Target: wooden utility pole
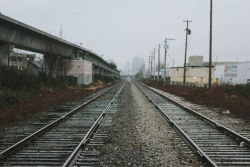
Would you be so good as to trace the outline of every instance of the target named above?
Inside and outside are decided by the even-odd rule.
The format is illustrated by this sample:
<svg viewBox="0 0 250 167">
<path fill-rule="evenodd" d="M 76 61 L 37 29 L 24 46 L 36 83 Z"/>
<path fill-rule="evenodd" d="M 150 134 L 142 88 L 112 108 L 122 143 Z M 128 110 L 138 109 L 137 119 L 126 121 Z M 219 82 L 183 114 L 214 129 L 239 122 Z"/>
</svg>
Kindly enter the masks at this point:
<svg viewBox="0 0 250 167">
<path fill-rule="evenodd" d="M 183 87 L 185 87 L 186 79 L 186 62 L 187 48 L 187 38 L 189 34 L 190 36 L 191 32 L 188 28 L 188 26 L 189 22 L 193 22 L 192 21 L 186 20 L 183 21 L 187 23 L 186 34 L 185 50 L 184 65 L 184 70 L 183 83 Z"/>
<path fill-rule="evenodd" d="M 153 72 L 152 68 L 153 56 L 151 56 L 151 66 L 150 70 L 151 68 L 151 73 L 150 73 L 152 76 L 152 70 Z"/>
<path fill-rule="evenodd" d="M 158 49 L 158 76 L 157 80 L 159 83 L 160 77 L 160 44 L 158 44 L 159 48 Z"/>
<path fill-rule="evenodd" d="M 154 61 L 154 72 L 153 70 L 154 74 L 153 72 L 154 78 L 155 81 L 155 54 L 156 48 L 152 48 L 154 49 L 153 55 Z"/>
<path fill-rule="evenodd" d="M 172 39 L 166 38 L 164 42 L 165 42 L 165 47 L 164 45 L 165 51 L 164 64 L 164 79 L 163 86 L 167 85 L 166 84 L 166 58 L 168 46 L 167 44 L 167 40 L 174 40 L 176 39 Z"/>
<path fill-rule="evenodd" d="M 211 89 L 212 85 L 211 86 L 212 78 L 212 0 L 210 0 L 210 35 L 209 50 L 209 89 Z"/>
<path fill-rule="evenodd" d="M 150 66 L 151 60 L 151 56 L 147 57 L 149 58 L 148 61 L 149 65 L 148 68 L 148 75 L 150 79 Z"/>
</svg>

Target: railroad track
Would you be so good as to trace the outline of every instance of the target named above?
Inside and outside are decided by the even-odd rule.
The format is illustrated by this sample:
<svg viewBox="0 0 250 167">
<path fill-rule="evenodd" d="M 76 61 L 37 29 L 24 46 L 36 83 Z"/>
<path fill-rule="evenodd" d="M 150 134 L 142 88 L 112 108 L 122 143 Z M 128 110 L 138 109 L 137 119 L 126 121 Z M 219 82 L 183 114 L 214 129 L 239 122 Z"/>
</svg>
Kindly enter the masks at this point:
<svg viewBox="0 0 250 167">
<path fill-rule="evenodd" d="M 81 147 L 75 149 L 75 150 L 72 154 L 64 164 L 63 167 L 70 166 L 99 166 L 99 160 L 101 156 L 102 153 L 100 147 L 110 140 L 108 137 L 110 131 L 110 127 L 112 124 L 113 118 L 115 114 L 118 109 L 118 106 L 120 102 L 121 96 L 117 96 L 117 98 L 110 107 L 103 118 L 103 120 L 99 123 L 99 127 L 95 132 L 89 139 L 89 141 L 83 144 L 80 144 Z"/>
<path fill-rule="evenodd" d="M 93 136 L 97 135 L 93 133 L 96 132 L 100 126 L 100 124 L 124 86 L 124 83 L 121 83 L 114 86 L 98 95 L 79 105 L 78 105 L 64 115 L 57 119 L 18 142 L 1 152 L 0 155 L 1 160 L 0 163 L 1 166 L 69 166 L 81 152 L 83 147 L 90 141 Z M 70 108 L 64 107 L 62 109 L 68 110 Z M 73 107 L 71 105 L 70 109 Z"/>
<path fill-rule="evenodd" d="M 186 107 L 175 101 L 156 92 L 144 85 L 140 83 L 133 81 L 136 85 L 148 98 L 152 102 L 155 107 L 168 122 L 181 136 L 185 141 L 209 166 L 218 167 L 216 166 L 225 167 L 223 166 L 232 167 L 250 167 L 250 140 L 247 138 L 237 133 L 214 121 L 204 116 L 193 110 Z"/>
<path fill-rule="evenodd" d="M 111 88 L 105 88 L 101 90 L 84 98 L 77 98 L 72 101 L 60 104 L 50 109 L 43 112 L 43 114 L 36 118 L 31 119 L 26 125 L 22 125 L 18 127 L 5 128 L 7 129 L 3 131 L 1 131 L 0 138 L 0 153 L 6 149 L 10 147 L 19 141 L 23 140 L 23 139 L 42 128 L 53 121 L 58 119 L 79 106 L 102 93 L 106 91 Z"/>
</svg>

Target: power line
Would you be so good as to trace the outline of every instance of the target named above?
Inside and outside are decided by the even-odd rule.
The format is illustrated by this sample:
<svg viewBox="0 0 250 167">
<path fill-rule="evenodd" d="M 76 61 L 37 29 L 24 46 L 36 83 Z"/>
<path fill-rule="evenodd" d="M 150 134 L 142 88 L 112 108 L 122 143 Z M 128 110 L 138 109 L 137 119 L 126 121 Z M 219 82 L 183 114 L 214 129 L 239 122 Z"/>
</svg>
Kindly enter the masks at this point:
<svg viewBox="0 0 250 167">
<path fill-rule="evenodd" d="M 177 66 L 179 66 L 179 64 L 177 64 L 174 60 L 169 54 L 170 53 L 167 53 L 168 57 L 173 61 L 173 65 L 174 64 Z"/>
</svg>

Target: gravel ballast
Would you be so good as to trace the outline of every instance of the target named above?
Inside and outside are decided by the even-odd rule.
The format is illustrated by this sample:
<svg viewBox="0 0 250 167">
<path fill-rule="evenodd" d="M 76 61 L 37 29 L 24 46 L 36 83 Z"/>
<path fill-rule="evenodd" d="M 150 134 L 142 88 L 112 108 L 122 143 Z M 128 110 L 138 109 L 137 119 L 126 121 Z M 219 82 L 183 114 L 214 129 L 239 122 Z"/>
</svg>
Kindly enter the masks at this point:
<svg viewBox="0 0 250 167">
<path fill-rule="evenodd" d="M 198 167 L 202 165 L 198 158 L 183 142 L 179 137 L 179 135 L 169 126 L 164 118 L 160 114 L 132 82 L 128 82 L 124 89 L 120 106 L 114 118 L 109 137 L 102 149 L 102 156 L 100 162 L 100 166 L 173 166 L 177 167 L 182 166 L 194 166 Z"/>
<path fill-rule="evenodd" d="M 250 124 L 244 121 L 243 119 L 235 117 L 234 115 L 230 114 L 230 111 L 221 111 L 221 109 L 208 106 L 195 104 L 189 101 L 187 101 L 183 98 L 157 89 L 151 87 L 151 89 L 152 89 L 161 94 L 180 103 L 185 106 L 192 109 L 209 118 L 221 124 L 250 139 Z"/>
</svg>

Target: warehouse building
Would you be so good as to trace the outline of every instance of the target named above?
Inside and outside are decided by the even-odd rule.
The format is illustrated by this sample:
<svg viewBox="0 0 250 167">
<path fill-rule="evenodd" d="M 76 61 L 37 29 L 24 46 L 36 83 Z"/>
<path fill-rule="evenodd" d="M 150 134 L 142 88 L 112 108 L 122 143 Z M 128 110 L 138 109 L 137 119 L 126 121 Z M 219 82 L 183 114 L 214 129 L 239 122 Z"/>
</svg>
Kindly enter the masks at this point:
<svg viewBox="0 0 250 167">
<path fill-rule="evenodd" d="M 203 56 L 192 56 L 188 59 L 189 61 L 186 67 L 186 84 L 187 86 L 200 87 L 208 87 L 209 81 L 209 63 L 207 62 L 203 62 Z M 213 62 L 212 65 L 212 72 L 211 76 L 213 81 L 218 84 L 219 81 L 224 82 L 225 82 L 225 75 L 226 75 L 230 76 L 229 72 L 224 74 L 225 73 L 221 74 L 221 69 L 220 72 L 216 72 L 216 69 L 220 69 L 225 68 L 225 66 L 231 68 L 231 64 L 236 64 L 236 62 Z M 170 68 L 170 84 L 173 85 L 183 85 L 184 67 L 174 67 Z"/>
<path fill-rule="evenodd" d="M 250 82 L 250 62 L 247 62 L 243 63 L 233 64 L 223 65 L 219 65 L 215 67 L 214 80 L 214 81 L 217 85 L 226 84 L 245 84 Z"/>
</svg>

